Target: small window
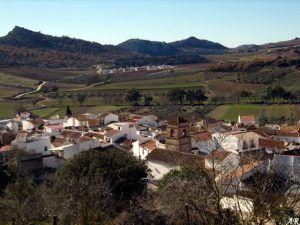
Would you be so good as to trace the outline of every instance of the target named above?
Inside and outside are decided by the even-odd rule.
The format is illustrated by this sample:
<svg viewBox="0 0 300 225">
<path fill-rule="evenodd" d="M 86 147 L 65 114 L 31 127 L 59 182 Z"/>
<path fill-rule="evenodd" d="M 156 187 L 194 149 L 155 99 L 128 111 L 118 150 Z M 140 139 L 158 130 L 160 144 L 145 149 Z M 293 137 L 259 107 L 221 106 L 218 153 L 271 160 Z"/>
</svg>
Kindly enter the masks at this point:
<svg viewBox="0 0 300 225">
<path fill-rule="evenodd" d="M 250 144 L 251 148 L 255 148 L 256 146 L 254 140 L 251 140 L 251 146 Z"/>
<path fill-rule="evenodd" d="M 48 151 L 48 147 L 46 145 L 44 148 L 44 151 Z"/>
<path fill-rule="evenodd" d="M 243 143 L 243 149 L 248 149 L 248 145 L 244 140 Z"/>
<path fill-rule="evenodd" d="M 183 137 L 184 137 L 188 134 L 187 133 L 186 129 L 183 129 L 182 136 Z"/>
<path fill-rule="evenodd" d="M 171 129 L 170 134 L 171 137 L 174 137 L 174 133 L 175 133 L 173 129 Z"/>
</svg>

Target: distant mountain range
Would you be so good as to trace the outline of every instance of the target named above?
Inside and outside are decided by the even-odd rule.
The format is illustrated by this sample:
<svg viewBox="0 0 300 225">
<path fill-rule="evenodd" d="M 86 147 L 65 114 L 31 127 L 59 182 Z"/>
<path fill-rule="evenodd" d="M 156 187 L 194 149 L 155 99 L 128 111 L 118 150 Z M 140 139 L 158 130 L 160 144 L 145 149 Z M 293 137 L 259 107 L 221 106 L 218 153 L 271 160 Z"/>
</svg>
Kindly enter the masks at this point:
<svg viewBox="0 0 300 225">
<path fill-rule="evenodd" d="M 124 42 L 117 46 L 120 47 L 128 51 L 133 52 L 145 54 L 153 56 L 167 56 L 183 54 L 197 54 L 202 55 L 213 54 L 217 54 L 224 53 L 227 49 L 226 47 L 218 43 L 213 42 L 205 40 L 201 40 L 194 37 L 191 37 L 186 39 L 178 41 L 168 43 L 164 42 L 153 41 L 137 39 L 131 39 Z"/>
<path fill-rule="evenodd" d="M 66 37 L 57 37 L 36 32 L 17 26 L 5 36 L 0 38 L 0 66 L 8 66 L 25 65 L 47 67 L 81 67 L 90 66 L 96 64 L 119 64 L 124 66 L 129 65 L 142 65 L 163 64 L 167 63 L 172 64 L 197 63 L 206 62 L 208 61 L 200 55 L 222 53 L 228 49 L 220 44 L 204 40 L 200 40 L 194 37 L 179 41 L 169 43 L 136 39 L 131 39 L 118 45 L 103 45 L 99 43 L 86 41 L 84 40 Z"/>
<path fill-rule="evenodd" d="M 218 43 L 199 39 L 192 37 L 182 40 L 168 43 L 164 42 L 135 39 L 128 40 L 118 45 L 102 45 L 102 44 L 64 36 L 62 37 L 57 37 L 36 32 L 17 26 L 5 36 L 0 37 L 0 66 L 16 66 L 23 65 L 45 67 L 88 67 L 97 64 L 101 64 L 121 66 L 139 66 L 144 65 L 173 64 L 204 63 L 209 61 L 204 56 L 211 54 L 222 54 L 228 52 L 229 49 Z M 257 49 L 261 48 L 261 46 L 253 45 L 245 45 L 238 48 L 240 50 Z M 285 44 L 290 42 L 280 42 Z"/>
</svg>

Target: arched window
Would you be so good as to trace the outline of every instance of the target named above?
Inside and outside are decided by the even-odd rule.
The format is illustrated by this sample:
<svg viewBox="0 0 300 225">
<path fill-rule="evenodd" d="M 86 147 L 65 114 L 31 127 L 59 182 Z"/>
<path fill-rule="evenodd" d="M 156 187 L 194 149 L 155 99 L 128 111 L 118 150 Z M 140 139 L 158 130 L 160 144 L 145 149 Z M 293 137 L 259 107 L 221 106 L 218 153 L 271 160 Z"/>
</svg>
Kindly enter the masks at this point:
<svg viewBox="0 0 300 225">
<path fill-rule="evenodd" d="M 182 136 L 183 137 L 184 137 L 188 134 L 187 133 L 186 129 L 183 129 Z"/>
<path fill-rule="evenodd" d="M 251 146 L 250 144 L 251 148 L 255 148 L 256 146 L 254 140 L 251 140 Z"/>
<path fill-rule="evenodd" d="M 243 149 L 248 149 L 248 145 L 246 141 L 243 141 Z"/>
<path fill-rule="evenodd" d="M 174 137 L 174 133 L 175 133 L 173 129 L 171 129 L 170 132 L 170 137 Z"/>
</svg>

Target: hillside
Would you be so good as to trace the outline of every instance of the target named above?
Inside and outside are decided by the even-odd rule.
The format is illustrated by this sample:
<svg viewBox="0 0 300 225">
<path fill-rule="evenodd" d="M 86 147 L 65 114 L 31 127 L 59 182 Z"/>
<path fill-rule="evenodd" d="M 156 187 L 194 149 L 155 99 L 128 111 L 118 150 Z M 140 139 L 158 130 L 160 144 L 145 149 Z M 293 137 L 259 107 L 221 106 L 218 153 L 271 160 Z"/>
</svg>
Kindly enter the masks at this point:
<svg viewBox="0 0 300 225">
<path fill-rule="evenodd" d="M 226 47 L 218 43 L 206 40 L 200 39 L 198 39 L 194 37 L 189 37 L 189 38 L 182 40 L 169 43 L 170 45 L 176 47 L 174 48 L 180 49 L 181 52 L 186 53 L 190 53 L 205 54 L 203 55 L 210 54 L 215 54 L 224 53 L 227 49 Z"/>
<path fill-rule="evenodd" d="M 35 32 L 27 29 L 16 26 L 16 27 L 5 36 L 0 38 L 0 44 L 5 45 L 17 47 L 44 49 L 67 52 L 85 54 L 99 56 L 110 54 L 120 54 L 125 52 L 121 49 L 112 45 L 102 45 L 98 43 L 92 42 L 87 41 L 79 39 L 71 38 L 65 36 L 61 37 L 57 37 L 43 34 L 39 32 Z"/>
<path fill-rule="evenodd" d="M 174 46 L 172 46 L 165 42 L 151 41 L 147 40 L 135 39 L 130 39 L 118 45 L 120 47 L 128 51 L 140 53 L 149 55 L 154 56 L 165 56 L 174 55 L 180 53 L 180 50 L 178 49 Z"/>
<path fill-rule="evenodd" d="M 186 39 L 178 41 L 168 43 L 164 42 L 153 41 L 137 39 L 131 39 L 124 42 L 118 45 L 120 47 L 128 51 L 145 54 L 152 56 L 166 56 L 182 54 L 198 54 L 202 55 L 213 54 L 218 54 L 223 53 L 228 49 L 221 44 L 205 40 L 201 40 L 194 37 L 191 37 Z"/>
<path fill-rule="evenodd" d="M 154 42 L 135 39 L 129 40 L 120 46 L 106 45 L 68 37 L 58 37 L 44 34 L 16 26 L 16 27 L 5 36 L 0 38 L 0 66 L 4 67 L 11 66 L 27 66 L 53 68 L 85 68 L 100 64 L 104 64 L 110 66 L 121 66 L 125 67 L 132 66 L 157 65 L 168 64 L 172 65 L 177 64 L 186 64 L 207 62 L 207 59 L 196 54 L 187 52 L 183 54 L 175 47 L 163 42 Z"/>
</svg>

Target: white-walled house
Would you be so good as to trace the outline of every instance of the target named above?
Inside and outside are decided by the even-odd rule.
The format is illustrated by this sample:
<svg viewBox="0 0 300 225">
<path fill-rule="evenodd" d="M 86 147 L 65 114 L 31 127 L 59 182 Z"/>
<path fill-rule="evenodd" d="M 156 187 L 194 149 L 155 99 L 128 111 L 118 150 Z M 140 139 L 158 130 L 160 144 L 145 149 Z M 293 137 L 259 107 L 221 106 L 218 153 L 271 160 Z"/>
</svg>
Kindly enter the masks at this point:
<svg viewBox="0 0 300 225">
<path fill-rule="evenodd" d="M 228 174 L 231 173 L 237 169 L 240 163 L 240 156 L 237 154 L 230 151 L 218 150 L 214 150 L 208 154 L 205 158 L 205 168 L 209 170 L 215 169 L 215 170 L 219 175 L 223 176 Z"/>
<path fill-rule="evenodd" d="M 45 125 L 44 128 L 44 132 L 52 134 L 57 134 L 61 133 L 63 129 L 63 125 L 61 124 L 47 124 L 49 125 Z"/>
<path fill-rule="evenodd" d="M 48 155 L 52 153 L 49 150 L 51 147 L 50 137 L 37 134 L 29 134 L 25 131 L 23 131 L 18 133 L 16 139 L 11 143 L 12 145 L 22 149 L 25 151 L 36 153 L 40 153 L 43 155 Z"/>
<path fill-rule="evenodd" d="M 104 113 L 99 116 L 100 122 L 100 124 L 103 126 L 105 126 L 109 124 L 114 122 L 118 122 L 119 120 L 119 115 L 112 113 Z"/>
<path fill-rule="evenodd" d="M 126 137 L 126 135 L 124 131 L 120 130 L 108 129 L 110 130 L 107 130 L 104 134 L 104 138 L 105 142 L 113 144 L 119 139 L 123 137 Z"/>
<path fill-rule="evenodd" d="M 208 131 L 203 131 L 205 132 L 194 133 L 196 134 L 191 135 L 191 140 L 192 148 L 197 148 L 200 154 L 201 153 L 209 154 L 211 151 L 216 150 L 216 144 L 212 137 L 212 133 Z"/>
<path fill-rule="evenodd" d="M 157 127 L 163 124 L 159 121 L 157 116 L 153 115 L 129 115 L 129 120 L 132 122 L 137 124 L 138 125 L 143 125 L 151 127 Z"/>
<path fill-rule="evenodd" d="M 146 157 L 147 163 L 150 170 L 154 180 L 160 180 L 164 175 L 168 173 L 172 170 L 178 169 L 182 166 L 187 165 L 191 165 L 204 166 L 204 159 L 202 156 L 181 152 L 177 151 L 173 151 L 161 149 L 155 148 L 157 149 L 152 150 Z"/>
<path fill-rule="evenodd" d="M 140 159 L 145 159 L 149 153 L 157 148 L 157 141 L 153 139 L 149 139 L 149 140 L 140 141 L 138 140 L 132 143 L 133 147 L 132 148 L 133 155 Z"/>
<path fill-rule="evenodd" d="M 6 126 L 7 126 L 9 130 L 16 132 L 19 130 L 19 122 L 18 122 L 14 120 L 10 120 L 7 124 Z"/>
<path fill-rule="evenodd" d="M 287 178 L 300 182 L 300 156 L 299 151 L 298 149 L 298 154 L 293 154 L 294 151 L 290 151 L 286 152 L 283 154 L 275 154 L 273 159 L 271 163 L 271 167 L 273 167 L 278 174 L 279 175 L 285 178 Z"/>
<path fill-rule="evenodd" d="M 57 154 L 65 159 L 69 159 L 80 152 L 90 150 L 99 147 L 100 145 L 99 139 L 95 137 L 83 136 L 83 134 L 81 134 L 78 138 L 77 134 L 72 134 L 69 131 L 69 135 L 61 136 L 55 138 L 52 142 L 50 151 L 55 154 Z"/>
<path fill-rule="evenodd" d="M 64 127 L 78 127 L 82 126 L 89 127 L 99 127 L 100 125 L 100 119 L 94 117 L 96 116 L 92 114 L 83 114 L 81 115 L 73 116 L 66 119 L 63 124 Z"/>
<path fill-rule="evenodd" d="M 259 140 L 261 137 L 260 135 L 254 132 L 250 131 L 251 132 L 230 132 L 216 133 L 212 135 L 218 149 L 232 151 L 236 153 L 247 151 L 256 150 L 259 148 Z"/>
<path fill-rule="evenodd" d="M 22 129 L 26 131 L 31 131 L 36 128 L 36 125 L 30 120 L 22 120 Z"/>
<path fill-rule="evenodd" d="M 66 119 L 63 123 L 63 127 L 78 127 L 83 125 L 87 125 L 87 120 L 85 121 L 79 120 L 78 118 L 74 117 L 70 117 Z"/>
<path fill-rule="evenodd" d="M 140 140 L 148 140 L 148 138 L 141 135 L 142 131 L 139 131 L 137 125 L 131 122 L 121 122 L 117 123 L 113 123 L 108 125 L 107 127 L 112 129 L 115 130 L 119 131 L 129 139 Z"/>
</svg>

